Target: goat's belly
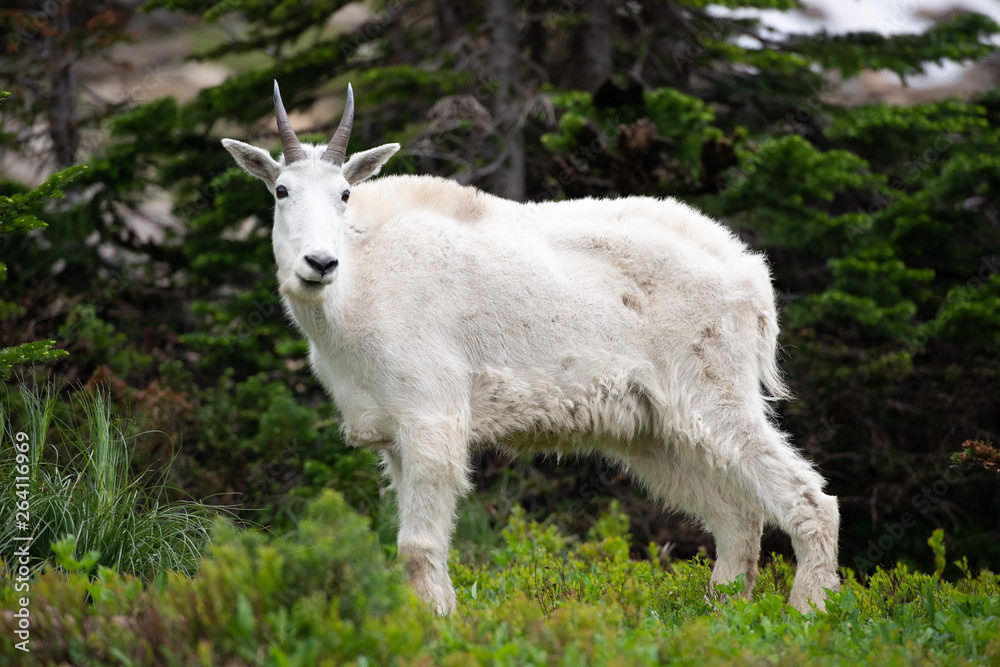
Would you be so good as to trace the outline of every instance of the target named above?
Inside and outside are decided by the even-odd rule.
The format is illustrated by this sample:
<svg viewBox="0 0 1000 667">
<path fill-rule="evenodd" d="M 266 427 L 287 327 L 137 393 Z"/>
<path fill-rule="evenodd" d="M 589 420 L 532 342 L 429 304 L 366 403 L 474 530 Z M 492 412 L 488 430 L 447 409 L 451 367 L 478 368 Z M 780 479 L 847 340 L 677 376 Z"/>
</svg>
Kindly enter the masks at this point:
<svg viewBox="0 0 1000 667">
<path fill-rule="evenodd" d="M 507 436 L 494 443 L 473 443 L 473 447 L 479 449 L 491 447 L 504 451 L 513 456 L 524 455 L 555 455 L 559 457 L 583 456 L 598 453 L 620 460 L 625 460 L 656 445 L 656 440 L 647 434 L 625 440 L 609 435 L 589 435 L 575 434 L 569 437 L 537 433 L 516 433 Z"/>
<path fill-rule="evenodd" d="M 613 372 L 598 374 L 582 380 L 567 373 L 516 372 L 509 368 L 486 368 L 476 378 L 471 398 L 472 442 L 476 445 L 498 445 L 517 451 L 535 452 L 550 451 L 562 452 L 627 447 L 634 440 L 650 433 L 654 428 L 654 391 L 649 385 L 650 376 L 640 367 L 623 367 Z"/>
</svg>

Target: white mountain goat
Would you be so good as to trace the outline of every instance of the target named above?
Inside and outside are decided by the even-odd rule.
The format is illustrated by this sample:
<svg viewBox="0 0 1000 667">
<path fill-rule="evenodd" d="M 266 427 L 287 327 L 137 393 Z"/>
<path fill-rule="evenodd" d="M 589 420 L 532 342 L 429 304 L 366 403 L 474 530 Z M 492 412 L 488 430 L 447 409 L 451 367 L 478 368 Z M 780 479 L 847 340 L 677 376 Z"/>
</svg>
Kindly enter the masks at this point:
<svg viewBox="0 0 1000 667">
<path fill-rule="evenodd" d="M 401 176 L 368 181 L 400 147 L 391 143 L 344 158 L 355 109 L 351 88 L 341 124 L 327 147 L 299 144 L 274 84 L 274 103 L 284 156 L 277 162 L 263 149 L 226 138 L 222 143 L 243 169 L 264 182 L 275 197 L 273 243 L 281 294 L 292 318 L 309 338 L 311 366 L 342 413 L 348 443 L 379 450 L 399 505 L 398 547 L 414 590 L 444 615 L 457 605 L 446 563 L 458 497 L 469 490 L 470 449 L 497 446 L 513 451 L 576 453 L 597 452 L 621 465 L 667 505 L 700 518 L 718 544 L 712 583 L 726 583 L 744 573 L 747 596 L 755 583 L 763 522 L 775 523 L 790 535 L 799 565 L 789 602 L 800 611 L 824 607 L 825 589 L 837 589 L 838 507 L 836 498 L 823 493 L 824 481 L 771 422 L 768 398 L 786 396 L 776 363 L 777 314 L 768 265 L 723 226 L 678 201 L 642 197 L 521 204 L 437 177 Z"/>
</svg>

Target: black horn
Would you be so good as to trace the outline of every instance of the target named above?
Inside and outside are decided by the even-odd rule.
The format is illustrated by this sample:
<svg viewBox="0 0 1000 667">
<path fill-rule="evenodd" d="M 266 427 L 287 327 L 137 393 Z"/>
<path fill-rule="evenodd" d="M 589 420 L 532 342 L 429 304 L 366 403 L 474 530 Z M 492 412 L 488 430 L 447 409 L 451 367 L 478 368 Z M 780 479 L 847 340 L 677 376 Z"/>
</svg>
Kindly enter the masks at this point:
<svg viewBox="0 0 1000 667">
<path fill-rule="evenodd" d="M 286 166 L 305 158 L 305 153 L 298 140 L 292 128 L 281 99 L 277 81 L 275 79 L 274 86 L 274 103 L 276 119 L 284 157 Z"/>
<path fill-rule="evenodd" d="M 348 89 L 347 99 L 341 122 L 336 131 L 321 159 L 329 162 L 337 166 L 342 166 L 344 162 L 349 138 L 352 130 L 354 113 L 354 105 L 353 90 L 349 82 Z"/>
</svg>

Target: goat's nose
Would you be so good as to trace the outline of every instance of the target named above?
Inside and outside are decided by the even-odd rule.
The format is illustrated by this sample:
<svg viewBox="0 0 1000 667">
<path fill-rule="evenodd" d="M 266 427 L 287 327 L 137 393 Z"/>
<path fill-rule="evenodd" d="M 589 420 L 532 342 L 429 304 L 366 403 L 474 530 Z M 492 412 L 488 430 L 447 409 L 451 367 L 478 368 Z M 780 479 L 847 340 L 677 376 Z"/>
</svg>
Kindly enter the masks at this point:
<svg viewBox="0 0 1000 667">
<path fill-rule="evenodd" d="M 338 259 L 327 256 L 320 257 L 313 255 L 306 255 L 304 258 L 306 263 L 322 275 L 330 272 L 338 266 Z"/>
</svg>

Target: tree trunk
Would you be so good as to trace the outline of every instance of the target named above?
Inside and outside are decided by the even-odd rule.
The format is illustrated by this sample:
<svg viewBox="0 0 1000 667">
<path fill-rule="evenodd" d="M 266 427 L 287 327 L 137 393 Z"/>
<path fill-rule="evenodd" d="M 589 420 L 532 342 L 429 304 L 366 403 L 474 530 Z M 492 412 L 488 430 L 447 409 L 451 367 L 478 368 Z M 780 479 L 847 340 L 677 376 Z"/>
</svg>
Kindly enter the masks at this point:
<svg viewBox="0 0 1000 667">
<path fill-rule="evenodd" d="M 497 195 L 520 201 L 525 198 L 525 157 L 520 122 L 520 107 L 516 100 L 515 85 L 518 79 L 519 49 L 519 39 L 514 0 L 488 0 L 489 19 L 492 26 L 491 56 L 495 74 L 496 91 L 493 102 L 493 117 L 508 157 L 493 177 L 494 189 Z"/>
<path fill-rule="evenodd" d="M 68 12 L 63 11 L 54 16 L 54 25 L 59 33 L 49 38 L 48 56 L 55 69 L 51 76 L 51 94 L 48 114 L 50 127 L 49 131 L 53 144 L 53 151 L 58 168 L 76 164 L 79 145 L 79 136 L 76 99 L 76 87 L 73 66 L 74 57 L 60 43 L 60 39 L 65 39 L 69 29 Z"/>
<path fill-rule="evenodd" d="M 454 3 L 449 0 L 434 0 L 433 3 L 437 29 L 438 41 L 438 46 L 444 46 L 461 34 L 462 26 L 459 20 Z"/>
<path fill-rule="evenodd" d="M 612 20 L 607 0 L 587 0 L 585 7 L 589 20 L 586 31 L 586 51 L 588 63 L 590 80 L 595 88 L 609 78 L 613 72 Z"/>
</svg>

